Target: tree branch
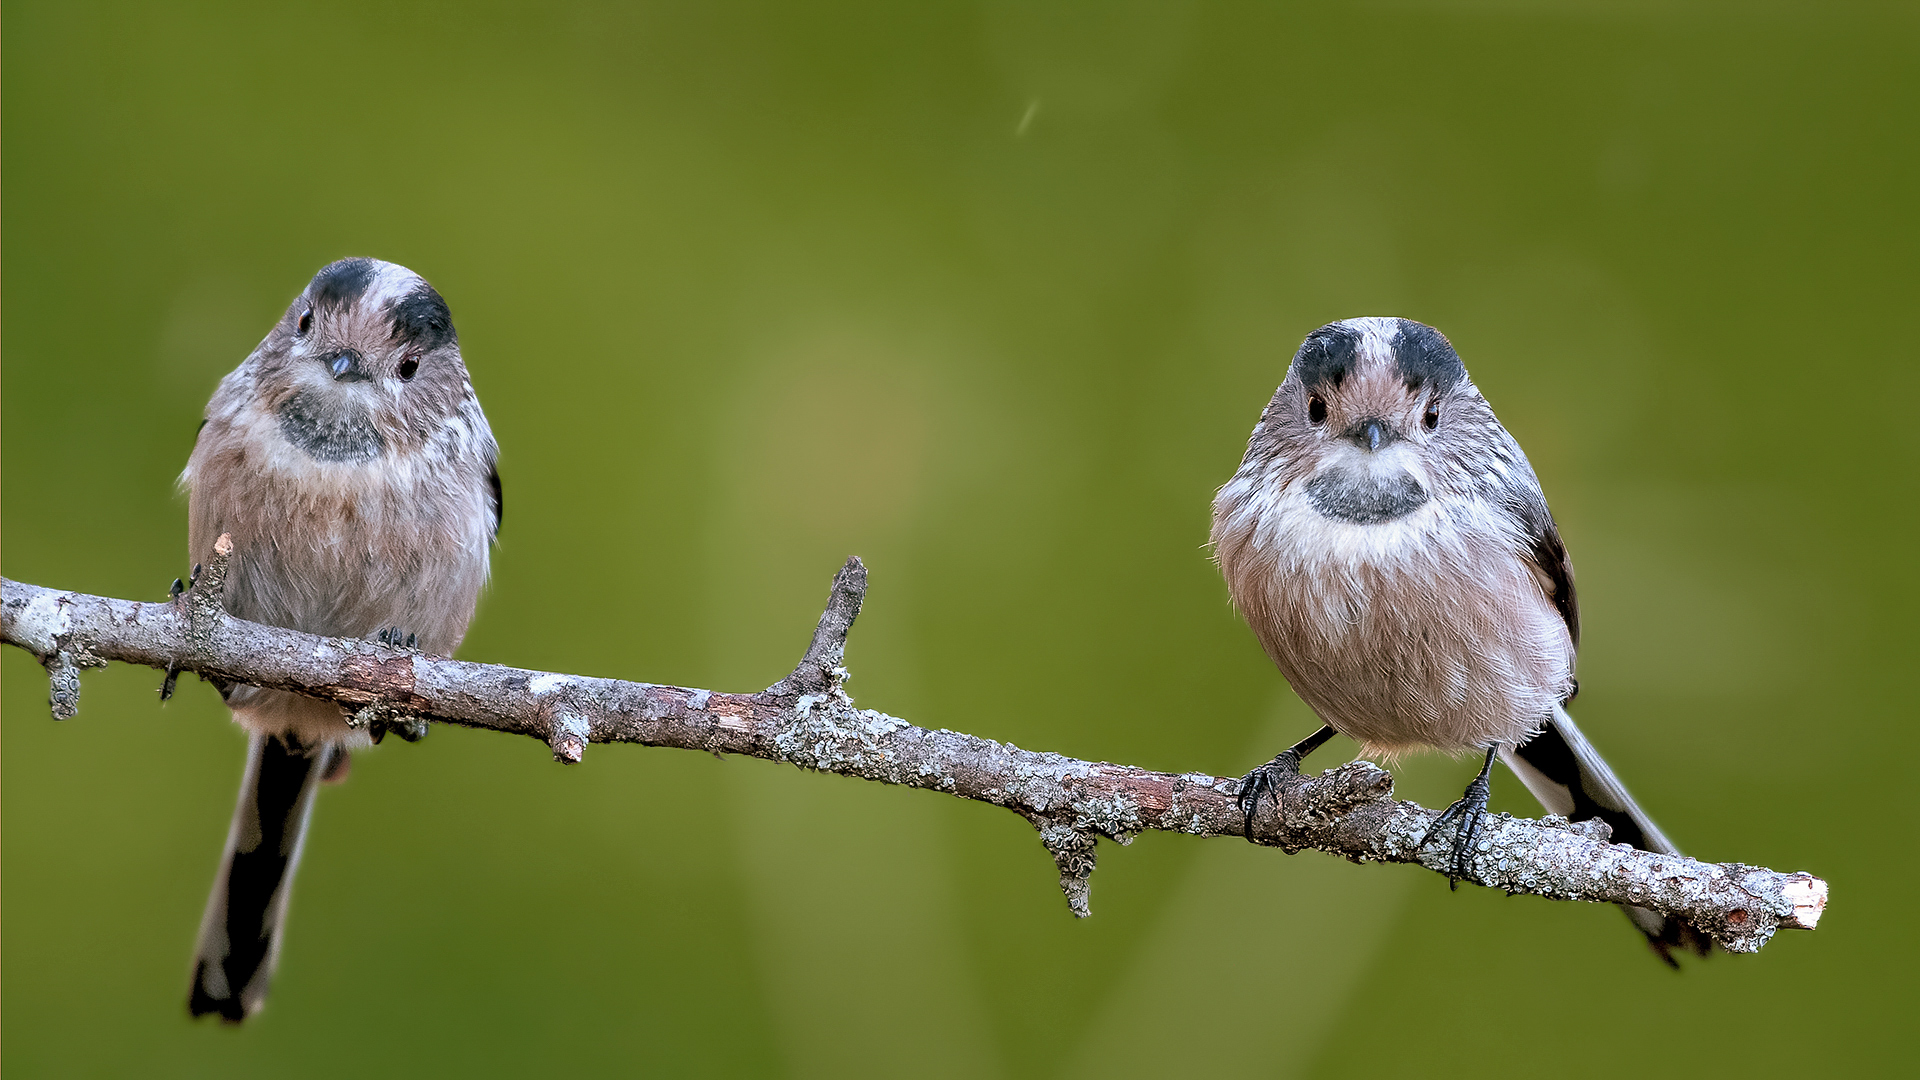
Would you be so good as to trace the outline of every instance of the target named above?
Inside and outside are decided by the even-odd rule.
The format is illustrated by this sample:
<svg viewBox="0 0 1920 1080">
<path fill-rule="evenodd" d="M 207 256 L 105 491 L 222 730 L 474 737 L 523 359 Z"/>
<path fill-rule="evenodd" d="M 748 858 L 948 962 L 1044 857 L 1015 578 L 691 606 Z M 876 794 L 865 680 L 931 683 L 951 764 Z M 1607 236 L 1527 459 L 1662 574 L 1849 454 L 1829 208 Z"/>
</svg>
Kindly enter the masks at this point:
<svg viewBox="0 0 1920 1080">
<path fill-rule="evenodd" d="M 535 671 L 428 656 L 359 639 L 324 638 L 227 616 L 221 597 L 232 549 L 225 537 L 192 586 L 166 603 L 130 602 L 0 580 L 0 639 L 33 653 L 49 670 L 54 719 L 76 715 L 80 670 L 115 660 L 295 692 L 341 703 L 356 726 L 399 724 L 417 718 L 532 737 L 547 744 L 558 761 L 578 763 L 589 744 L 620 742 L 746 755 L 825 772 L 937 791 L 1009 808 L 1033 824 L 1057 865 L 1073 913 L 1084 917 L 1098 836 L 1125 843 L 1143 829 L 1240 838 L 1244 835 L 1235 779 L 1196 773 L 1173 774 L 1036 752 L 958 732 L 925 729 L 877 711 L 856 708 L 844 689 L 844 642 L 864 600 L 866 569 L 856 558 L 840 569 L 813 640 L 792 673 L 762 692 L 738 694 Z M 1472 861 L 1472 877 L 1488 887 L 1557 899 L 1635 905 L 1689 921 L 1731 952 L 1755 952 L 1780 928 L 1813 929 L 1824 910 L 1828 884 L 1814 876 L 1651 853 L 1608 842 L 1610 830 L 1600 821 L 1531 820 L 1489 814 Z M 1392 797 L 1392 778 L 1375 764 L 1356 760 L 1325 773 L 1284 781 L 1278 810 L 1266 803 L 1254 820 L 1253 841 L 1293 852 L 1311 848 L 1354 860 L 1414 863 L 1445 874 L 1449 844 L 1420 845 L 1438 813 Z"/>
</svg>

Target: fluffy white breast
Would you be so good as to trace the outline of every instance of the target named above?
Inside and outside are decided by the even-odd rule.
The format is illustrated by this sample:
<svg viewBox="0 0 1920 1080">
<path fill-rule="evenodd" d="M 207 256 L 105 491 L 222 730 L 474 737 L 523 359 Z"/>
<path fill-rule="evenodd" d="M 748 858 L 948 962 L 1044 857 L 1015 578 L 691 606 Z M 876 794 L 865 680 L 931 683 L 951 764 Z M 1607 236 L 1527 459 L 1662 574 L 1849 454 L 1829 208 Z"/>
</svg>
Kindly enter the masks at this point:
<svg viewBox="0 0 1920 1080">
<path fill-rule="evenodd" d="M 1274 465 L 1251 466 L 1222 489 L 1217 506 L 1216 551 L 1234 600 L 1283 674 L 1324 721 L 1379 750 L 1391 752 L 1422 745 L 1454 750 L 1512 742 L 1535 729 L 1570 688 L 1572 641 L 1519 551 L 1512 521 L 1495 508 L 1471 497 L 1430 499 L 1402 517 L 1366 524 L 1330 518 L 1314 507 L 1304 476 L 1285 483 Z"/>
</svg>

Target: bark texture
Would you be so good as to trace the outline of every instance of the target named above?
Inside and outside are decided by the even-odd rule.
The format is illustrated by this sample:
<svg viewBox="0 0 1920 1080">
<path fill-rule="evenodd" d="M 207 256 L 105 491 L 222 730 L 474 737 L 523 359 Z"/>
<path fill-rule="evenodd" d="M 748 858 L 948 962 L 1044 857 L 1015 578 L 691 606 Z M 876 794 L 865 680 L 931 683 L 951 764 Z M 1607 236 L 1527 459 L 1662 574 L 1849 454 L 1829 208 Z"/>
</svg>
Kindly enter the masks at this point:
<svg viewBox="0 0 1920 1080">
<path fill-rule="evenodd" d="M 53 718 L 68 719 L 77 713 L 81 669 L 120 661 L 332 699 L 352 711 L 355 724 L 390 726 L 426 719 L 541 739 L 561 763 L 579 762 L 590 744 L 620 742 L 752 756 L 815 770 L 937 791 L 1009 808 L 1032 823 L 1057 865 L 1072 912 L 1085 917 L 1098 837 L 1126 843 L 1142 829 L 1243 838 L 1237 779 L 1198 773 L 1174 774 L 1031 751 L 959 732 L 925 729 L 884 713 L 857 708 L 844 690 L 843 648 L 866 591 L 866 568 L 853 558 L 838 573 L 814 637 L 791 675 L 758 693 L 727 693 L 470 663 L 387 647 L 368 640 L 320 637 L 232 618 L 220 603 L 232 547 L 224 537 L 190 589 L 168 602 L 144 603 L 53 590 L 0 578 L 0 639 L 33 653 L 49 670 Z M 1486 817 L 1472 862 L 1472 879 L 1488 887 L 1557 899 L 1635 905 L 1689 920 L 1730 952 L 1755 952 L 1781 928 L 1813 929 L 1824 910 L 1828 885 L 1817 877 L 1734 863 L 1713 864 L 1611 844 L 1604 823 L 1519 819 L 1499 814 Z M 1278 808 L 1267 802 L 1255 817 L 1252 840 L 1287 851 L 1318 850 L 1354 860 L 1419 864 L 1444 875 L 1448 868 L 1450 831 L 1421 846 L 1438 812 L 1393 798 L 1393 778 L 1377 765 L 1360 761 L 1284 782 Z"/>
</svg>

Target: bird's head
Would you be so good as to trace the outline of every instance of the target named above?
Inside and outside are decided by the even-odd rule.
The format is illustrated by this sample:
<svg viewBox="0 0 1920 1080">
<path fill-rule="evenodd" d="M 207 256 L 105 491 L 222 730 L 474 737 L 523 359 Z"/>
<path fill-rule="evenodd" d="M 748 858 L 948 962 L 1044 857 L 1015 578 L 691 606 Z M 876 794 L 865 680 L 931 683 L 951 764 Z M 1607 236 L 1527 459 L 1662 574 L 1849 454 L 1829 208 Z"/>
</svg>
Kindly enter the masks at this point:
<svg viewBox="0 0 1920 1080">
<path fill-rule="evenodd" d="M 320 461 L 362 462 L 425 444 L 473 393 L 447 304 L 432 286 L 406 267 L 369 258 L 350 258 L 333 262 L 316 274 L 253 356 L 264 405 L 279 416 L 281 434 Z"/>
<path fill-rule="evenodd" d="M 1307 336 L 1262 422 L 1275 453 L 1286 457 L 1320 514 L 1343 521 L 1368 524 L 1399 518 L 1425 504 L 1439 471 L 1437 459 L 1454 426 L 1477 418 L 1486 408 L 1453 347 L 1436 329 L 1407 319 L 1357 318 L 1326 325 Z"/>
</svg>

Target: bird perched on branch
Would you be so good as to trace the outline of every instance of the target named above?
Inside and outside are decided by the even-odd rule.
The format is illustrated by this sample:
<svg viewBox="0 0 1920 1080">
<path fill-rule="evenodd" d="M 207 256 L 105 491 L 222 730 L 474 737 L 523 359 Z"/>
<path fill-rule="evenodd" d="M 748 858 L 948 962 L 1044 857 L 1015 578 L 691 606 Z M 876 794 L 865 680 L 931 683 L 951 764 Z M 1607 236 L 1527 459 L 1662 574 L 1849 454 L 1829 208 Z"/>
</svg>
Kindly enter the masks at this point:
<svg viewBox="0 0 1920 1080">
<path fill-rule="evenodd" d="M 1484 753 L 1483 766 L 1462 797 L 1441 816 L 1428 841 L 1453 824 L 1450 882 L 1469 876 L 1496 755 L 1502 757 L 1548 810 L 1578 820 L 1598 817 L 1611 826 L 1615 841 L 1666 854 L 1677 850 L 1633 800 L 1563 708 L 1578 690 L 1573 671 L 1580 625 L 1571 565 L 1535 474 L 1441 333 L 1410 319 L 1358 318 L 1321 327 L 1307 337 L 1253 432 L 1243 462 L 1213 502 L 1212 544 L 1233 601 L 1286 679 L 1325 726 L 1247 775 L 1238 795 L 1249 830 L 1262 797 L 1278 798 L 1279 778 L 1338 731 L 1387 756 L 1417 749 Z M 1709 939 L 1685 923 L 1639 908 L 1625 911 L 1669 964 L 1676 946 L 1704 953 Z"/>
<path fill-rule="evenodd" d="M 239 618 L 324 635 L 379 638 L 384 644 L 449 655 L 463 638 L 488 574 L 489 549 L 503 512 L 495 441 L 471 384 L 446 302 L 423 278 L 399 265 L 357 257 L 322 268 L 253 353 L 222 381 L 211 400 L 181 483 L 190 491 L 190 556 L 205 563 L 222 533 L 235 544 L 224 594 L 226 609 Z M 289 890 L 318 781 L 344 777 L 349 751 L 378 740 L 387 725 L 352 727 L 339 705 L 286 692 L 237 685 L 222 689 L 235 721 L 250 733 L 249 757 L 223 860 L 202 922 L 189 1003 L 191 1013 L 241 1021 L 262 1003 L 275 965 Z M 424 734 L 424 722 L 408 719 L 391 728 L 410 740 Z"/>
</svg>

